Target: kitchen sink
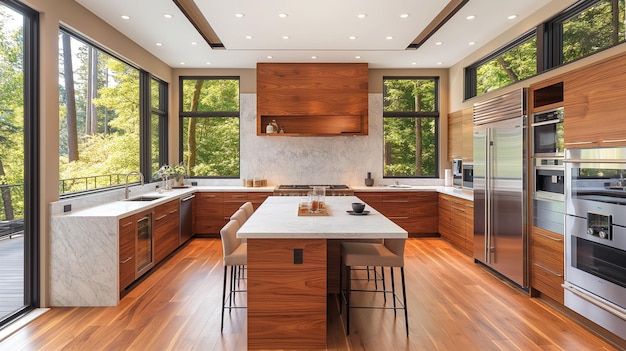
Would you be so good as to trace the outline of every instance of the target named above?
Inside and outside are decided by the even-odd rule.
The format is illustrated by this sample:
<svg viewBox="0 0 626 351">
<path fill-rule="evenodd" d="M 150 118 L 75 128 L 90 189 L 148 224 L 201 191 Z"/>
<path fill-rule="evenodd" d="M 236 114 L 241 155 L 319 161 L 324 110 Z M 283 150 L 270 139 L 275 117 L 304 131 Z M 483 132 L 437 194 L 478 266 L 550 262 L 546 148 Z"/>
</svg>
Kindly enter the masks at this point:
<svg viewBox="0 0 626 351">
<path fill-rule="evenodd" d="M 397 184 L 391 184 L 393 185 L 388 185 L 388 187 L 395 188 L 412 188 L 412 186 L 411 185 Z"/>
<path fill-rule="evenodd" d="M 137 196 L 139 197 L 130 198 L 123 201 L 152 201 L 157 200 L 163 198 L 163 196 Z"/>
</svg>

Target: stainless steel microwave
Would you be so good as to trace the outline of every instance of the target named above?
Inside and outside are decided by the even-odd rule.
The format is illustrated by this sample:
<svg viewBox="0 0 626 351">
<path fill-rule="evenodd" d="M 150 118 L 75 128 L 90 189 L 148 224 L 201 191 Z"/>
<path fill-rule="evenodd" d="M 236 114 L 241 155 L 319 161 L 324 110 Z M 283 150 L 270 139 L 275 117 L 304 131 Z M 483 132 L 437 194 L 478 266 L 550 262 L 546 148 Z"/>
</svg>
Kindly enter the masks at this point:
<svg viewBox="0 0 626 351">
<path fill-rule="evenodd" d="M 453 185 L 457 187 L 461 187 L 463 184 L 462 185 L 463 173 L 463 163 L 461 159 L 453 159 L 453 167 L 452 171 L 453 179 Z"/>
<path fill-rule="evenodd" d="M 562 157 L 564 154 L 564 126 L 563 121 L 564 115 L 564 111 L 562 107 L 532 115 L 532 128 L 533 152 L 534 156 Z"/>
</svg>

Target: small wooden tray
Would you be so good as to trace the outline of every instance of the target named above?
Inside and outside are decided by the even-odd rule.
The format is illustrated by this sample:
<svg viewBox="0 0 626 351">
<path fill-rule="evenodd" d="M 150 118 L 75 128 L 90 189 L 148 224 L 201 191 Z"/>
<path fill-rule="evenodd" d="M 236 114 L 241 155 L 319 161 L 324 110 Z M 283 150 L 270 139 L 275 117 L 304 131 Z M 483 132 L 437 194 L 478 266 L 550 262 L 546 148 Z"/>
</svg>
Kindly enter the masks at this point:
<svg viewBox="0 0 626 351">
<path fill-rule="evenodd" d="M 328 208 L 329 207 L 325 207 L 319 212 L 315 213 L 311 213 L 307 210 L 309 209 L 304 209 L 298 208 L 298 216 L 329 216 L 330 214 Z"/>
</svg>

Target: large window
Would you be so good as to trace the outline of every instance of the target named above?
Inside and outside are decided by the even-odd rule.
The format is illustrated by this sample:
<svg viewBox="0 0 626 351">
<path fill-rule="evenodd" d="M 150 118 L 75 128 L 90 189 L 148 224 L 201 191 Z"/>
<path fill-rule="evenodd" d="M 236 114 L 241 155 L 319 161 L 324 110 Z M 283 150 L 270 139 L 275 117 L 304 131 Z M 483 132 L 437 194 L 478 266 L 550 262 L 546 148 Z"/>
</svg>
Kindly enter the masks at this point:
<svg viewBox="0 0 626 351">
<path fill-rule="evenodd" d="M 66 194 L 119 186 L 124 183 L 129 172 L 140 170 L 148 182 L 158 168 L 158 163 L 163 163 L 167 145 L 158 140 L 165 140 L 165 130 L 161 126 L 166 124 L 166 84 L 150 78 L 147 72 L 140 70 L 113 56 L 82 38 L 62 28 L 59 34 L 60 55 L 59 59 L 60 115 L 59 135 L 60 141 L 60 194 Z M 135 176 L 131 181 L 140 180 Z"/>
<path fill-rule="evenodd" d="M 188 170 L 190 177 L 239 177 L 240 164 L 239 101 L 239 77 L 181 77 L 180 84 L 180 128 L 181 158 Z"/>
<path fill-rule="evenodd" d="M 432 77 L 383 77 L 384 95 L 383 125 L 384 131 L 384 177 L 438 177 L 438 139 L 439 117 L 439 89 L 438 78 Z"/>
<path fill-rule="evenodd" d="M 582 0 L 510 43 L 465 68 L 465 98 L 471 98 L 514 83 L 547 70 L 573 61 L 621 43 L 626 39 L 625 26 L 626 0 Z"/>
<path fill-rule="evenodd" d="M 0 302 L 0 328 L 6 323 L 39 304 L 38 247 L 39 218 L 38 207 L 38 155 L 39 145 L 37 95 L 38 67 L 37 52 L 38 14 L 14 0 L 0 0 Z"/>
</svg>

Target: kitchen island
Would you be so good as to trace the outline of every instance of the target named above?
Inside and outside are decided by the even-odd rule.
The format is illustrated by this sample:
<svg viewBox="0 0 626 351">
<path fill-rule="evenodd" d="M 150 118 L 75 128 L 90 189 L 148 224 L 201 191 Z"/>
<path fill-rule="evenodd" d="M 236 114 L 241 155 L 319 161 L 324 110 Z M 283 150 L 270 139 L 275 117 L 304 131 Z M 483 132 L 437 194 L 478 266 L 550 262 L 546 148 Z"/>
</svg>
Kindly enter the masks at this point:
<svg viewBox="0 0 626 351">
<path fill-rule="evenodd" d="M 327 303 L 327 241 L 333 239 L 360 239 L 407 238 L 407 232 L 374 209 L 368 206 L 369 215 L 350 215 L 351 202 L 362 202 L 355 196 L 326 197 L 326 206 L 329 212 L 329 216 L 298 216 L 299 197 L 269 197 L 254 213 L 238 231 L 237 237 L 247 239 L 248 251 L 248 349 L 317 349 L 326 347 Z"/>
</svg>

